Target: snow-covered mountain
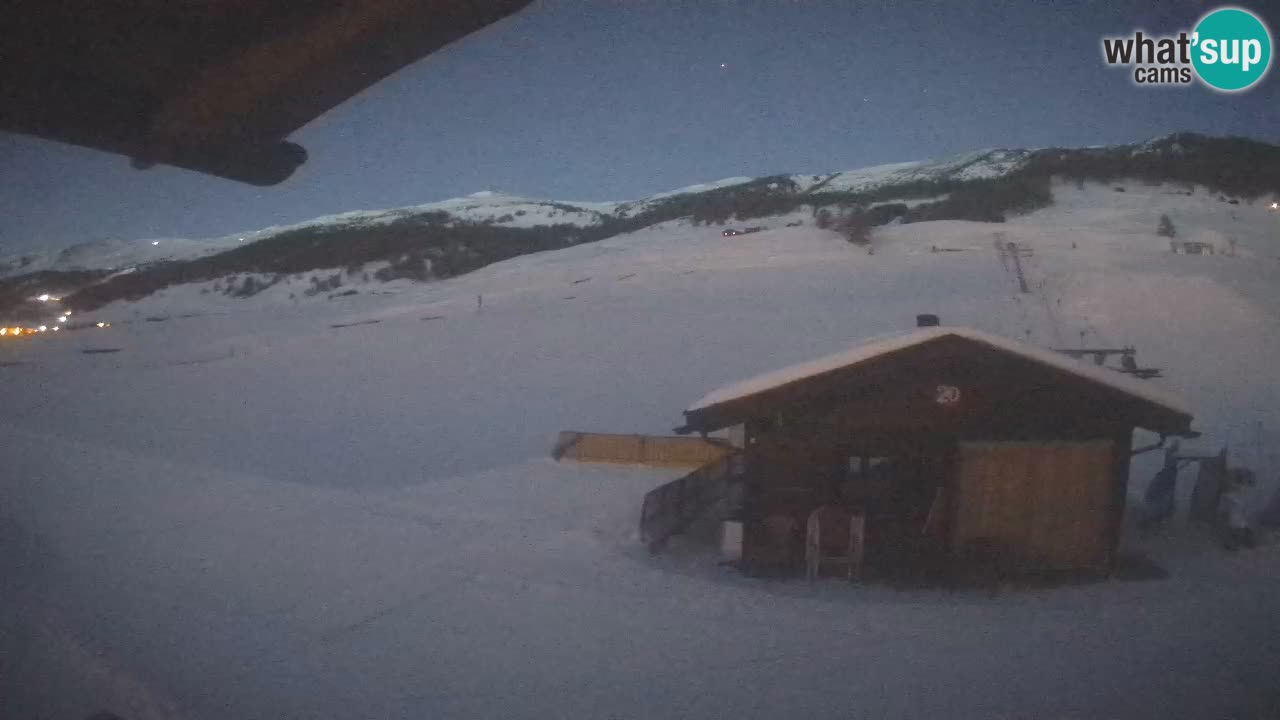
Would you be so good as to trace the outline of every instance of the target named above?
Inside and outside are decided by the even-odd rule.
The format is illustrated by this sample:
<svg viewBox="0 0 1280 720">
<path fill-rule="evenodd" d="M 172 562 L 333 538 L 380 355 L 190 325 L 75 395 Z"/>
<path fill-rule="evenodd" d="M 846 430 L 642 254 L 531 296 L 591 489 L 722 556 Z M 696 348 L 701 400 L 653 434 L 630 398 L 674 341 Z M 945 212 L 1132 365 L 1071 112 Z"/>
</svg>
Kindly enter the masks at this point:
<svg viewBox="0 0 1280 720">
<path fill-rule="evenodd" d="M 991 149 L 961 155 L 936 161 L 910 162 L 877 166 L 820 176 L 797 175 L 792 178 L 810 193 L 820 190 L 862 192 L 885 186 L 902 185 L 919 181 L 953 180 L 960 181 L 998 178 L 1021 167 L 1033 153 L 1028 150 Z"/>
<path fill-rule="evenodd" d="M 58 251 L 0 257 L 0 278 L 41 271 L 114 270 L 156 262 L 194 259 L 274 237 L 284 232 L 308 229 L 351 229 L 381 226 L 430 214 L 447 213 L 451 221 L 488 224 L 519 228 L 560 224 L 583 226 L 599 225 L 606 218 L 637 215 L 668 199 L 751 183 L 756 178 L 734 177 L 659 193 L 639 200 L 622 202 L 587 202 L 534 199 L 484 190 L 464 197 L 413 206 L 378 210 L 359 210 L 318 217 L 304 222 L 250 230 L 208 239 L 173 238 L 117 239 L 82 242 Z M 911 162 L 817 175 L 789 175 L 801 191 L 865 191 L 873 188 L 922 180 L 996 178 L 1019 166 L 1029 153 L 1023 150 L 989 150 L 937 161 Z"/>
<path fill-rule="evenodd" d="M 142 298 L 175 285 L 196 285 L 240 299 L 257 296 L 270 287 L 287 286 L 294 297 L 330 297 L 340 285 L 344 296 L 359 284 L 435 280 L 453 277 L 519 255 L 575 246 L 670 222 L 721 225 L 730 221 L 751 223 L 807 210 L 814 218 L 794 217 L 790 223 L 816 222 L 818 210 L 874 209 L 861 222 L 867 226 L 952 219 L 998 221 L 1054 203 L 1047 185 L 1055 178 L 1104 182 L 1121 178 L 1202 187 L 1229 202 L 1258 197 L 1280 186 L 1280 148 L 1246 140 L 1181 133 L 1129 145 L 1104 147 L 984 150 L 938 161 L 902 163 L 821 175 L 780 175 L 757 178 L 739 177 L 695 185 L 633 201 L 585 203 L 534 199 L 490 192 L 405 208 L 353 211 L 206 240 L 160 239 L 83 243 L 49 255 L 6 259 L 0 263 L 0 314 L 29 319 L 43 311 L 29 300 L 44 293 L 66 298 L 67 308 L 88 310 L 116 301 Z"/>
<path fill-rule="evenodd" d="M 527 227 L 554 224 L 590 225 L 599 223 L 602 216 L 612 212 L 615 203 L 567 203 L 526 198 L 483 190 L 468 196 L 415 206 L 380 210 L 359 210 L 318 217 L 304 222 L 245 231 L 209 239 L 169 238 L 151 238 L 135 240 L 104 240 L 81 243 L 47 254 L 31 253 L 0 258 L 0 277 L 44 271 L 97 270 L 117 270 L 150 263 L 193 259 L 214 254 L 264 240 L 286 232 L 310 229 L 353 229 L 388 225 L 399 220 L 437 213 L 447 213 L 453 221 L 482 223 L 513 227 Z"/>
</svg>

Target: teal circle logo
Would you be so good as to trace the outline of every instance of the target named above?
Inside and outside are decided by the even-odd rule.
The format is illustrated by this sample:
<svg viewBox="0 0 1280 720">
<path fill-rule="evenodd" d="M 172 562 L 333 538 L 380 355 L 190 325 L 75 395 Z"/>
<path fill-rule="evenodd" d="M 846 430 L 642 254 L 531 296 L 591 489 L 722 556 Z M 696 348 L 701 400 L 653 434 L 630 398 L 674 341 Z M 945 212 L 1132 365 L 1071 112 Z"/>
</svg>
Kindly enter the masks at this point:
<svg viewBox="0 0 1280 720">
<path fill-rule="evenodd" d="M 1262 20 L 1249 11 L 1238 8 L 1221 8 L 1204 16 L 1194 29 L 1192 63 L 1201 80 L 1215 89 L 1228 92 L 1244 90 L 1259 82 L 1266 73 L 1270 63 L 1272 46 L 1270 34 Z"/>
</svg>

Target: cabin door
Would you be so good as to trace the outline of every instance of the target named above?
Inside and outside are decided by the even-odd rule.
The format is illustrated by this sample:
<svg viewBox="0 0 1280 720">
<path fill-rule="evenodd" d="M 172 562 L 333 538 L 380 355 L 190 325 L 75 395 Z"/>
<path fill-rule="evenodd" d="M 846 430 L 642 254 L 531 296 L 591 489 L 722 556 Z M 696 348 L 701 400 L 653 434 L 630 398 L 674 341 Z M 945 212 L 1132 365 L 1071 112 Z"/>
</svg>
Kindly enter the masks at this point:
<svg viewBox="0 0 1280 720">
<path fill-rule="evenodd" d="M 968 541 L 996 541 L 1014 551 L 1021 562 L 1034 569 L 1105 569 L 1109 560 L 1113 495 L 1112 464 L 1114 443 L 1107 439 L 1081 442 L 1024 442 L 960 443 L 953 505 L 952 548 L 963 548 Z"/>
</svg>

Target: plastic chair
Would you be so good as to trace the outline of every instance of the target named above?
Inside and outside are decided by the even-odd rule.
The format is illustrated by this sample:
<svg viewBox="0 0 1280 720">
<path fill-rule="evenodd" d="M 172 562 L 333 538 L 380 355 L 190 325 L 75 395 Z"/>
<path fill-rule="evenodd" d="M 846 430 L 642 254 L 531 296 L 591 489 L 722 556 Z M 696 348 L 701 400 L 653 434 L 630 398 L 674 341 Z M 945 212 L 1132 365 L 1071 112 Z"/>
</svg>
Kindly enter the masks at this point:
<svg viewBox="0 0 1280 720">
<path fill-rule="evenodd" d="M 850 582 L 861 579 L 861 575 L 865 544 L 865 516 L 846 508 L 823 506 L 813 511 L 809 516 L 807 524 L 805 553 L 807 577 L 811 583 L 818 577 L 824 564 L 834 564 L 847 566 L 847 577 Z"/>
</svg>

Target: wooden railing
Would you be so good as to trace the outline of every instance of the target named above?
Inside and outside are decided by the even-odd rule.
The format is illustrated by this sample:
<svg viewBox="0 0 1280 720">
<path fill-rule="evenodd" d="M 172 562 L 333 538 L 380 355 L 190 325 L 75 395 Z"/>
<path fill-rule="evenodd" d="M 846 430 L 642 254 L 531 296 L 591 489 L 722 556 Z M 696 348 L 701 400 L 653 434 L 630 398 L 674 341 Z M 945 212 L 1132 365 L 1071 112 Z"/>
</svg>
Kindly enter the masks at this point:
<svg viewBox="0 0 1280 720">
<path fill-rule="evenodd" d="M 711 506 L 726 495 L 726 490 L 731 480 L 741 474 L 741 454 L 734 452 L 704 465 L 686 475 L 656 488 L 645 495 L 640 520 L 640 533 L 642 541 L 653 551 L 659 550 L 671 536 L 683 531 L 693 522 L 704 515 Z"/>
</svg>

